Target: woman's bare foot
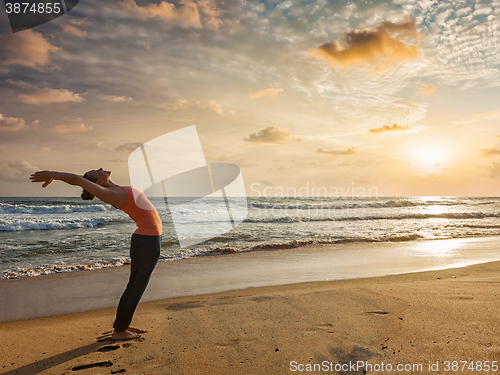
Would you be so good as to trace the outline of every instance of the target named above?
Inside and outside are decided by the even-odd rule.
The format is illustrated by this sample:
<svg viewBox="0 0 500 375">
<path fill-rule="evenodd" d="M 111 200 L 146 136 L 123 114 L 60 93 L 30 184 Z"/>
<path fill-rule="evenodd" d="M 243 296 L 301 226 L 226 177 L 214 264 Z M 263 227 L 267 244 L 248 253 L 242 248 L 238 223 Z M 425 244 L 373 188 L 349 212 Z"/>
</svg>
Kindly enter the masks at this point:
<svg viewBox="0 0 500 375">
<path fill-rule="evenodd" d="M 111 338 L 113 341 L 122 340 L 129 340 L 134 339 L 142 337 L 136 333 L 126 330 L 124 331 L 118 332 L 114 331 L 111 337 Z"/>
<path fill-rule="evenodd" d="M 141 329 L 130 326 L 127 329 L 127 331 L 137 333 L 145 333 L 148 331 Z"/>
</svg>

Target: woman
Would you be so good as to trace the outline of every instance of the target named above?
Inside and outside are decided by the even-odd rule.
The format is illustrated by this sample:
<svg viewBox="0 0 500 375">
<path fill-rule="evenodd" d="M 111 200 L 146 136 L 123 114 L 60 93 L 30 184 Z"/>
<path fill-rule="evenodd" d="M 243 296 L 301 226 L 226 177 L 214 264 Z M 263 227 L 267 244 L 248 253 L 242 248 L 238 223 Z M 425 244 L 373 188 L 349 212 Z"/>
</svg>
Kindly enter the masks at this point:
<svg viewBox="0 0 500 375">
<path fill-rule="evenodd" d="M 83 188 L 82 199 L 89 200 L 96 196 L 102 201 L 111 205 L 125 212 L 134 220 L 138 227 L 132 236 L 130 252 L 131 261 L 130 272 L 130 277 L 127 287 L 120 300 L 117 310 L 116 319 L 113 325 L 114 331 L 112 335 L 112 340 L 126 340 L 138 338 L 146 331 L 130 326 L 133 314 L 146 288 L 152 273 L 159 259 L 161 244 L 162 225 L 157 212 L 145 195 L 139 189 L 131 187 L 123 187 L 116 184 L 110 178 L 112 172 L 101 169 L 86 172 L 84 176 L 68 173 L 49 171 L 38 171 L 31 175 L 32 182 L 45 182 L 41 187 L 46 187 L 54 180 L 60 180 L 71 185 L 77 185 Z"/>
</svg>

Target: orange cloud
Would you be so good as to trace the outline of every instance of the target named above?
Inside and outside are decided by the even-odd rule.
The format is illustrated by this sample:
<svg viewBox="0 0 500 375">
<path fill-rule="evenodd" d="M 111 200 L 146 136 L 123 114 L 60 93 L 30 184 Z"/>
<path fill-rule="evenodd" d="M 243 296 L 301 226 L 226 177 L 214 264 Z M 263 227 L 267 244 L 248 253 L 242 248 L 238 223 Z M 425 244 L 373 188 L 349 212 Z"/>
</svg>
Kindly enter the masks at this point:
<svg viewBox="0 0 500 375">
<path fill-rule="evenodd" d="M 345 150 L 331 150 L 329 151 L 325 150 L 322 148 L 317 149 L 317 152 L 322 154 L 337 155 L 352 155 L 357 154 L 357 152 L 355 148 L 353 147 L 350 148 Z"/>
<path fill-rule="evenodd" d="M 87 33 L 88 32 L 78 29 L 71 25 L 65 24 L 60 25 L 65 32 L 73 34 L 81 38 L 82 39 L 86 37 Z"/>
<path fill-rule="evenodd" d="M 437 88 L 434 84 L 430 84 L 426 86 L 418 91 L 418 94 L 421 95 L 426 95 L 430 93 L 435 91 Z"/>
<path fill-rule="evenodd" d="M 278 127 L 268 127 L 263 129 L 256 133 L 248 134 L 250 135 L 244 139 L 248 142 L 265 143 L 284 143 L 290 138 L 291 134 L 289 130 L 284 128 Z"/>
<path fill-rule="evenodd" d="M 373 134 L 380 133 L 384 132 L 391 131 L 408 130 L 409 128 L 408 126 L 406 127 L 401 126 L 397 124 L 393 124 L 392 126 L 385 125 L 381 127 L 377 128 L 373 128 L 368 131 Z"/>
<path fill-rule="evenodd" d="M 179 21 L 196 28 L 202 28 L 201 15 L 203 15 L 204 23 L 218 29 L 221 25 L 226 24 L 231 26 L 239 23 L 239 21 L 234 19 L 222 19 L 222 11 L 218 9 L 215 0 L 180 0 L 180 6 L 176 7 L 172 2 L 162 1 L 158 4 L 149 4 L 146 6 L 138 6 L 134 0 L 124 0 L 120 3 L 125 9 L 149 18 L 158 18 L 164 21 Z"/>
<path fill-rule="evenodd" d="M 42 88 L 19 81 L 6 80 L 6 86 L 14 89 L 17 91 L 22 93 L 17 96 L 17 100 L 29 104 L 46 104 L 64 102 L 76 102 L 80 103 L 85 102 L 85 99 L 79 95 L 65 89 L 60 89 Z"/>
<path fill-rule="evenodd" d="M 197 4 L 191 0 L 181 0 L 182 7 L 176 8 L 174 4 L 162 0 L 159 4 L 150 4 L 144 7 L 138 6 L 134 0 L 124 0 L 121 4 L 127 10 L 138 13 L 146 17 L 154 17 L 169 21 L 174 20 L 181 21 L 195 27 L 200 28 L 202 27 L 200 20 L 200 13 Z"/>
<path fill-rule="evenodd" d="M 30 30 L 26 30 L 22 32 L 9 34 L 2 34 L 2 40 L 0 47 L 3 63 L 7 65 L 20 65 L 30 67 L 43 72 L 54 70 L 56 66 L 50 66 L 50 61 L 49 53 L 58 51 L 60 48 L 53 46 L 39 33 Z"/>
<path fill-rule="evenodd" d="M 419 41 L 421 36 L 416 30 L 415 19 L 407 19 L 406 21 L 398 24 L 387 21 L 382 22 L 376 29 L 369 28 L 365 29 L 351 31 L 344 34 L 341 41 L 331 41 L 307 52 L 308 55 L 321 59 L 342 67 L 347 67 L 358 64 L 367 64 L 373 66 L 372 72 L 377 72 L 386 69 L 391 65 L 402 60 L 414 60 L 418 58 L 418 47 L 415 45 L 409 45 L 404 42 L 402 38 L 407 38 Z"/>
<path fill-rule="evenodd" d="M 493 156 L 500 155 L 500 150 L 493 148 L 489 148 L 491 149 L 485 149 L 481 150 L 480 155 L 482 157 L 488 157 Z"/>
<path fill-rule="evenodd" d="M 274 97 L 278 95 L 282 92 L 284 92 L 284 89 L 280 88 L 271 88 L 263 90 L 253 93 L 250 91 L 249 92 L 249 97 L 252 98 L 259 98 L 265 96 L 269 96 Z"/>
<path fill-rule="evenodd" d="M 81 124 L 73 125 L 59 125 L 52 128 L 51 132 L 57 134 L 73 133 L 78 132 L 83 132 L 92 130 L 92 126 L 87 126 L 82 123 Z"/>
<path fill-rule="evenodd" d="M 25 120 L 21 118 L 7 117 L 6 117 L 1 114 L 0 115 L 0 132 L 3 131 L 13 132 L 18 131 L 24 128 L 25 126 Z"/>
<path fill-rule="evenodd" d="M 129 101 L 133 101 L 133 98 L 129 97 L 121 96 L 107 95 L 103 95 L 99 97 L 102 99 L 111 102 L 118 102 Z"/>
</svg>

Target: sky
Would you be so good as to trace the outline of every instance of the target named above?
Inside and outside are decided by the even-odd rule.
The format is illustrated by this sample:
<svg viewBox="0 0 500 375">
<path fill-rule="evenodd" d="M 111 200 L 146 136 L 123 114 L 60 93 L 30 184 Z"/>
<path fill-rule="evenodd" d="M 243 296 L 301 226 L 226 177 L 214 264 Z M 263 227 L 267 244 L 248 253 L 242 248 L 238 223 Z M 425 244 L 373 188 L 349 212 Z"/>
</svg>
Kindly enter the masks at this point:
<svg viewBox="0 0 500 375">
<path fill-rule="evenodd" d="M 294 0 L 278 1 L 208 0 L 154 1 L 132 0 L 110 1 L 84 0 L 65 15 L 43 25 L 12 34 L 3 3 L 0 8 L 0 196 L 79 196 L 81 189 L 57 181 L 45 189 L 29 181 L 29 175 L 38 170 L 55 170 L 80 174 L 100 167 L 111 171 L 114 183 L 129 185 L 128 156 L 143 143 L 167 133 L 195 124 L 207 163 L 230 163 L 239 165 L 249 196 L 499 196 L 500 178 L 500 1 L 436 1 L 430 0 L 356 1 Z"/>
</svg>

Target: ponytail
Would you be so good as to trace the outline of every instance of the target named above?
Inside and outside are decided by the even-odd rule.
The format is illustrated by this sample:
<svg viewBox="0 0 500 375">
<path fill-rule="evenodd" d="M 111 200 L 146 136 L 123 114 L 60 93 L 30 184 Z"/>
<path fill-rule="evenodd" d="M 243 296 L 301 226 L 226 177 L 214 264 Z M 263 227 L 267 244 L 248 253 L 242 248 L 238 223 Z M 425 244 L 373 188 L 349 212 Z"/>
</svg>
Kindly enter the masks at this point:
<svg viewBox="0 0 500 375">
<path fill-rule="evenodd" d="M 94 195 L 87 191 L 88 190 L 83 189 L 83 191 L 81 195 L 81 198 L 84 200 L 92 200 L 94 199 Z M 89 175 L 89 172 L 86 172 L 83 176 L 83 177 L 92 182 L 96 183 L 97 181 L 98 180 L 94 178 Z"/>
</svg>

